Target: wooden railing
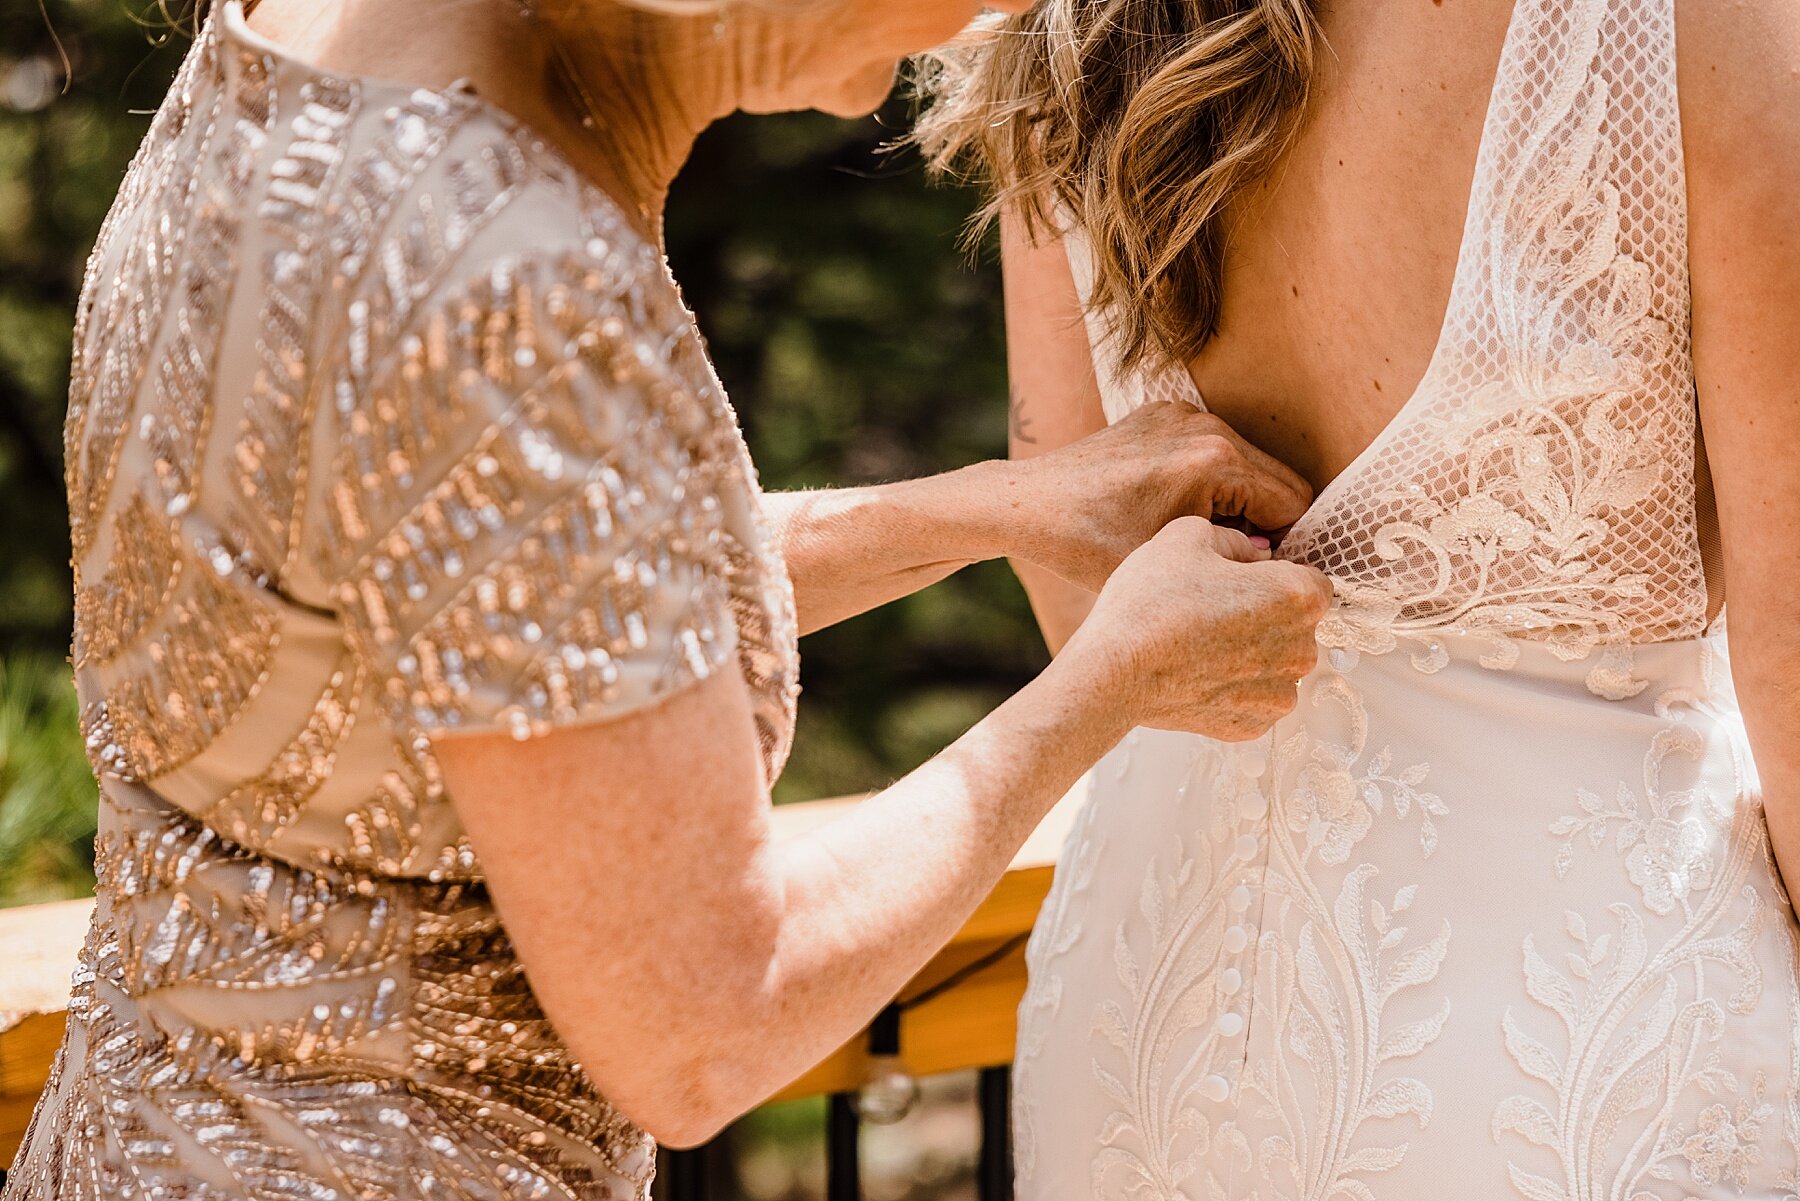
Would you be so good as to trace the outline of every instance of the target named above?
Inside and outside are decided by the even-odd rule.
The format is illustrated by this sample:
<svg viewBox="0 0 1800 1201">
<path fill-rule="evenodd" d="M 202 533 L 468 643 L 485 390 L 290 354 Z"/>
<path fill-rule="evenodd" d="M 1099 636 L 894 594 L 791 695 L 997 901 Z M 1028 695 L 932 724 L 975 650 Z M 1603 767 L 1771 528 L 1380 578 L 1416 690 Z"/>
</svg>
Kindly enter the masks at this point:
<svg viewBox="0 0 1800 1201">
<path fill-rule="evenodd" d="M 770 1100 L 828 1095 L 827 1178 L 831 1201 L 853 1201 L 861 1195 L 856 1153 L 859 1125 L 857 1094 L 877 1071 L 895 1071 L 914 1077 L 978 1069 L 983 1142 L 978 1175 L 982 1201 L 998 1201 L 1011 1195 L 1010 1148 L 1006 1137 L 1010 1063 L 1015 1035 L 1015 1013 L 1025 985 L 1023 946 L 1050 883 L 1056 857 L 1077 803 L 1072 795 L 1057 806 L 1019 853 L 1005 877 L 951 941 L 900 993 L 876 1022 Z M 93 902 L 84 900 L 0 911 L 0 1165 L 10 1165 L 63 1034 L 69 980 L 88 924 Z M 695 1201 L 706 1196 L 708 1148 L 665 1154 L 663 1191 L 670 1201 Z M 782 806 L 774 812 L 777 837 L 791 837 L 813 828 L 859 802 L 855 797 Z"/>
</svg>

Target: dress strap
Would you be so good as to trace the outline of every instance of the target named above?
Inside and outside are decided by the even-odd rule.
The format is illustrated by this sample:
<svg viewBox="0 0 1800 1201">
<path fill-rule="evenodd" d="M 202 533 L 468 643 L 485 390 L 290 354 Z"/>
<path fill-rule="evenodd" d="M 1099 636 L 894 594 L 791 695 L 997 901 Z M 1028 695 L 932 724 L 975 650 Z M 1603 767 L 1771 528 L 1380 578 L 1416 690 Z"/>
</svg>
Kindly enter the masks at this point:
<svg viewBox="0 0 1800 1201">
<path fill-rule="evenodd" d="M 1609 373 L 1620 373 L 1611 386 L 1633 386 L 1630 348 L 1643 334 L 1642 323 L 1661 320 L 1679 328 L 1684 356 L 1687 320 L 1686 191 L 1676 84 L 1674 0 L 1518 0 L 1491 99 L 1472 191 L 1459 270 L 1446 322 L 1443 368 L 1455 369 L 1459 350 L 1499 368 L 1516 403 L 1554 401 L 1575 388 L 1606 391 Z M 1499 415 L 1491 406 L 1477 415 Z"/>
<path fill-rule="evenodd" d="M 1158 402 L 1184 402 L 1204 411 L 1207 405 L 1185 364 L 1157 355 L 1131 371 L 1121 369 L 1118 355 L 1112 351 L 1112 337 L 1106 318 L 1090 306 L 1095 274 L 1092 248 L 1083 228 L 1071 217 L 1059 213 L 1062 238 L 1083 316 L 1103 409 L 1107 422 L 1116 422 L 1142 406 Z"/>
</svg>

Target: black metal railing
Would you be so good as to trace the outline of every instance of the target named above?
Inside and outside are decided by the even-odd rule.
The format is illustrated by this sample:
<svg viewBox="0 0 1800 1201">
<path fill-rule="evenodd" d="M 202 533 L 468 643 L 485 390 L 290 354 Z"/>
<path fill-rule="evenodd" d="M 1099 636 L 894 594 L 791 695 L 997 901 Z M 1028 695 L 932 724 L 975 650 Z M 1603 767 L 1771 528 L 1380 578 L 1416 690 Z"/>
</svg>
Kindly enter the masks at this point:
<svg viewBox="0 0 1800 1201">
<path fill-rule="evenodd" d="M 1011 1069 L 1007 1065 L 980 1070 L 977 1092 L 980 1127 L 980 1147 L 977 1168 L 977 1184 L 979 1201 L 1013 1201 L 1013 1160 L 1010 1136 Z M 827 1201 L 861 1201 L 860 1138 L 863 1121 L 855 1093 L 839 1092 L 828 1097 L 825 1149 Z M 720 1151 L 709 1145 L 692 1149 L 663 1152 L 661 1166 L 666 1201 L 735 1201 L 714 1196 L 715 1165 L 710 1160 Z"/>
</svg>

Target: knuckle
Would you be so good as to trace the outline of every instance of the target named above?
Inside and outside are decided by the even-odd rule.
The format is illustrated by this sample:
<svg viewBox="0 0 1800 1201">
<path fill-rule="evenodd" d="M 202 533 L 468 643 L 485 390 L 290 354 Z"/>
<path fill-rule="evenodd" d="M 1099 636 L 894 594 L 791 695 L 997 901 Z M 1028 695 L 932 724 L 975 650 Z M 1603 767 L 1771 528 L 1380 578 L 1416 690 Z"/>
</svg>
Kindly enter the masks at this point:
<svg viewBox="0 0 1800 1201">
<path fill-rule="evenodd" d="M 1191 523 L 1196 519 L 1191 516 L 1183 515 L 1174 518 L 1163 525 L 1153 537 L 1152 542 L 1166 546 L 1177 544 L 1193 539 L 1194 531 Z"/>
<path fill-rule="evenodd" d="M 1238 456 L 1235 445 L 1223 433 L 1209 432 L 1195 441 L 1195 454 L 1202 466 L 1215 470 L 1234 464 Z"/>
<path fill-rule="evenodd" d="M 1299 614 L 1310 614 L 1319 603 L 1319 591 L 1306 573 L 1306 569 L 1290 564 L 1284 564 L 1283 582 L 1285 599 Z"/>
<path fill-rule="evenodd" d="M 1294 584 L 1302 591 L 1302 602 L 1304 610 L 1313 618 L 1322 617 L 1329 607 L 1333 597 L 1332 589 L 1324 577 L 1312 569 L 1301 567 Z"/>
</svg>

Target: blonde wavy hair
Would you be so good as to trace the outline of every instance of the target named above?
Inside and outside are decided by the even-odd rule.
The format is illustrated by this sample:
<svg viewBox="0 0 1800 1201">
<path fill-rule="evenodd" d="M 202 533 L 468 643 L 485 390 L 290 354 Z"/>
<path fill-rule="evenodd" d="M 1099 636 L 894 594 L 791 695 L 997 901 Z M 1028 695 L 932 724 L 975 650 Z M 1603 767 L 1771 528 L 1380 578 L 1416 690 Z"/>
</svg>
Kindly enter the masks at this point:
<svg viewBox="0 0 1800 1201">
<path fill-rule="evenodd" d="M 1095 269 L 1091 303 L 1112 331 L 1121 366 L 1129 370 L 1157 351 L 1186 362 L 1215 334 L 1221 307 L 1226 205 L 1265 175 L 1300 131 L 1321 39 L 1316 0 L 1044 0 L 1024 14 L 980 23 L 953 44 L 921 60 L 918 88 L 926 104 L 913 137 L 937 171 L 981 177 L 992 189 L 976 230 L 1002 209 L 1018 211 L 1035 237 L 1072 219 L 1091 244 Z"/>
</svg>

